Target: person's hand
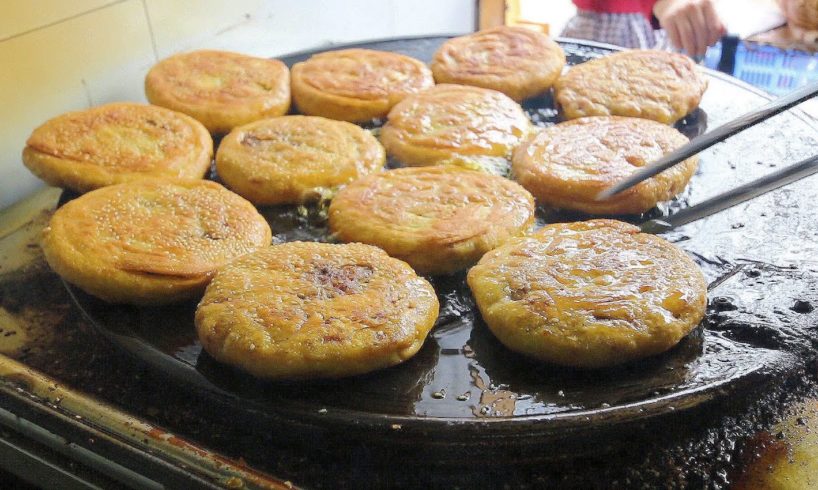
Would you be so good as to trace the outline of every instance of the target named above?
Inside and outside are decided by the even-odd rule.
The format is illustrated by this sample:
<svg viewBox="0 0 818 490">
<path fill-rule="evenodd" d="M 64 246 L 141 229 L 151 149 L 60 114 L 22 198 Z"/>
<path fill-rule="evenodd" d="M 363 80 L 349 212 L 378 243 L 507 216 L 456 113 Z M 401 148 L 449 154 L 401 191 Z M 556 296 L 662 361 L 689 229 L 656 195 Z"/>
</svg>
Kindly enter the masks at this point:
<svg viewBox="0 0 818 490">
<path fill-rule="evenodd" d="M 703 56 L 707 48 L 719 40 L 726 32 L 725 28 L 714 8 L 713 0 L 658 0 L 654 6 L 653 12 L 662 28 L 666 31 L 671 42 L 675 48 L 682 49 L 690 56 Z"/>
</svg>

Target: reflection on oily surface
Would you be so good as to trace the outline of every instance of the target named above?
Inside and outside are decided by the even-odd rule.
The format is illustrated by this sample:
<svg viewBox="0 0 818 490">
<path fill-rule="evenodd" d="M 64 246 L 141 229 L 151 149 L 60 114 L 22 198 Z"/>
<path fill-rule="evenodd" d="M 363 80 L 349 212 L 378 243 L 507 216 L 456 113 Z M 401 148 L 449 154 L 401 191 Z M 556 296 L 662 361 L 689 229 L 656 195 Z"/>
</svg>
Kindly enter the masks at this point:
<svg viewBox="0 0 818 490">
<path fill-rule="evenodd" d="M 556 414 L 592 410 L 604 411 L 633 403 L 654 401 L 740 380 L 788 359 L 777 346 L 750 342 L 729 330 L 712 330 L 700 327 L 669 352 L 622 366 L 603 370 L 577 370 L 556 367 L 530 360 L 508 350 L 493 337 L 475 311 L 472 298 L 460 275 L 437 278 L 434 282 L 441 305 L 441 317 L 422 350 L 413 358 L 398 366 L 368 375 L 339 380 L 285 383 L 266 383 L 219 364 L 202 352 L 192 325 L 195 303 L 158 308 L 141 308 L 108 305 L 80 292 L 74 292 L 90 315 L 110 333 L 121 332 L 124 336 L 118 339 L 133 348 L 166 355 L 166 366 L 195 384 L 211 386 L 272 407 L 285 403 L 305 405 L 316 410 L 342 408 L 371 413 L 445 418 L 456 417 L 473 418 Z M 753 310 L 749 303 L 728 311 L 721 300 L 709 309 L 710 322 L 724 322 L 728 315 Z M 737 274 L 715 289 L 729 296 L 743 288 L 741 276 Z M 685 404 L 684 395 L 677 400 L 681 407 Z"/>
<path fill-rule="evenodd" d="M 780 490 L 818 488 L 818 428 L 818 400 L 810 399 L 796 406 L 784 420 L 769 430 L 760 432 L 750 439 L 743 451 L 743 458 L 746 465 L 739 473 L 731 488 L 735 490 Z"/>
<path fill-rule="evenodd" d="M 697 108 L 690 113 L 674 125 L 677 129 L 685 135 L 688 139 L 692 139 L 707 132 L 708 126 L 707 122 L 708 118 L 707 114 L 702 108 Z"/>
<path fill-rule="evenodd" d="M 107 335 L 139 357 L 149 357 L 156 367 L 168 370 L 191 385 L 240 396 L 245 399 L 273 406 L 282 399 L 297 403 L 304 401 L 318 410 L 327 406 L 359 408 L 364 405 L 368 410 L 401 413 L 411 412 L 412 404 L 418 399 L 437 360 L 438 349 L 434 339 L 428 339 L 423 347 L 414 357 L 400 365 L 371 374 L 336 380 L 316 380 L 273 383 L 257 379 L 238 370 L 220 364 L 202 350 L 191 321 L 197 304 L 188 303 L 158 308 L 142 308 L 107 304 L 73 288 L 72 293 L 94 319 L 105 326 Z"/>
<path fill-rule="evenodd" d="M 237 370 L 221 365 L 202 350 L 196 360 L 196 370 L 216 386 L 228 393 L 239 395 L 242 399 L 255 402 L 257 408 L 269 410 L 279 405 L 283 409 L 290 405 L 323 414 L 332 409 L 343 409 L 366 410 L 387 413 L 411 413 L 412 406 L 421 396 L 422 389 L 428 382 L 432 368 L 436 365 L 437 348 L 431 338 L 414 357 L 400 365 L 385 369 L 374 373 L 339 379 L 316 380 L 285 382 L 271 382 L 259 380 Z"/>
<path fill-rule="evenodd" d="M 514 405 L 503 400 L 503 411 L 497 411 L 490 405 L 480 407 L 482 415 L 501 416 L 506 415 L 553 414 L 583 410 L 602 410 L 686 391 L 694 391 L 713 383 L 721 383 L 739 379 L 777 360 L 776 352 L 762 353 L 698 328 L 677 346 L 666 353 L 612 368 L 581 370 L 552 366 L 524 358 L 500 345 L 482 321 L 475 324 L 468 344 L 478 361 L 469 365 L 471 375 L 480 389 L 481 400 L 486 399 L 496 404 L 495 399 L 514 400 Z"/>
<path fill-rule="evenodd" d="M 469 370 L 473 384 L 481 391 L 479 403 L 479 408 L 474 406 L 473 411 L 474 416 L 489 416 L 504 417 L 513 416 L 515 412 L 518 395 L 514 392 L 498 388 L 492 389 L 493 384 L 487 384 L 485 380 L 481 377 L 479 372 L 476 368 Z"/>
<path fill-rule="evenodd" d="M 441 304 L 441 316 L 429 339 L 416 357 L 399 366 L 364 376 L 336 381 L 274 384 L 261 382 L 220 365 L 202 353 L 192 326 L 193 302 L 164 308 L 139 308 L 108 305 L 79 292 L 74 292 L 92 317 L 110 331 L 127 334 L 125 342 L 148 341 L 150 348 L 191 367 L 187 376 L 203 375 L 206 381 L 222 389 L 262 403 L 303 403 L 318 410 L 336 407 L 384 414 L 475 418 L 557 414 L 591 410 L 605 411 L 636 402 L 661 398 L 747 378 L 763 368 L 775 368 L 788 362 L 788 353 L 806 348 L 808 335 L 797 328 L 813 314 L 788 310 L 793 317 L 777 327 L 783 313 L 774 306 L 786 296 L 809 298 L 811 289 L 809 280 L 796 289 L 786 274 L 770 266 L 747 264 L 713 288 L 705 329 L 701 326 L 670 352 L 609 370 L 576 370 L 554 367 L 526 359 L 506 349 L 492 336 L 473 308 L 473 300 L 462 280 L 462 275 L 436 278 L 435 283 Z"/>
</svg>

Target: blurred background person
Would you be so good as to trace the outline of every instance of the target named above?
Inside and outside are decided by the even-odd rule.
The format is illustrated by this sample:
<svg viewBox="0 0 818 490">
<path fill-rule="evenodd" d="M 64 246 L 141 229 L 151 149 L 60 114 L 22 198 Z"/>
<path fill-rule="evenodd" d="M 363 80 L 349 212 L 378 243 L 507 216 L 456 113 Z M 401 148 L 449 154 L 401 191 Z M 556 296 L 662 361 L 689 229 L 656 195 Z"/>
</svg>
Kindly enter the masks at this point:
<svg viewBox="0 0 818 490">
<path fill-rule="evenodd" d="M 577 8 L 577 15 L 570 20 L 562 32 L 561 36 L 597 41 L 632 48 L 676 49 L 694 57 L 700 57 L 704 55 L 708 46 L 715 44 L 726 32 L 725 28 L 714 7 L 713 0 L 572 0 Z"/>
</svg>

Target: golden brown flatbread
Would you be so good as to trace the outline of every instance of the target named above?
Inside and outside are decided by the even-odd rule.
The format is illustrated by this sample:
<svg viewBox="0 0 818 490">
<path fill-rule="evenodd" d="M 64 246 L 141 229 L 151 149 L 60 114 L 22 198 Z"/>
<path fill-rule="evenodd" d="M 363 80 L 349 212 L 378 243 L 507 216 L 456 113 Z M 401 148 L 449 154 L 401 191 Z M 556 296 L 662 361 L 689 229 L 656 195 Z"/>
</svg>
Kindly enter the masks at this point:
<svg viewBox="0 0 818 490">
<path fill-rule="evenodd" d="M 438 316 L 439 304 L 432 286 L 401 261 L 390 257 L 378 248 L 361 244 L 331 244 L 308 242 L 291 242 L 261 249 L 235 261 L 220 271 L 210 284 L 196 312 L 195 324 L 204 349 L 217 360 L 240 368 L 258 377 L 273 379 L 333 378 L 365 373 L 398 364 L 412 357 L 420 348 Z"/>
<path fill-rule="evenodd" d="M 469 272 L 467 279 L 483 318 L 494 335 L 510 349 L 530 357 L 560 365 L 589 368 L 605 367 L 657 354 L 670 349 L 699 324 L 705 314 L 707 285 L 699 268 L 686 254 L 662 238 L 641 232 L 633 225 L 611 220 L 594 220 L 585 222 L 567 223 L 547 225 L 532 236 L 513 239 L 487 254 Z"/>
<path fill-rule="evenodd" d="M 356 181 L 341 190 L 332 201 L 329 211 L 329 227 L 341 241 L 368 243 L 382 248 L 391 255 L 407 262 L 420 274 L 429 275 L 449 274 L 473 265 L 484 253 L 498 246 L 510 238 L 527 232 L 534 222 L 534 202 L 532 196 L 516 183 L 501 177 L 452 166 L 436 166 L 397 169 L 371 175 Z"/>
<path fill-rule="evenodd" d="M 655 50 L 629 50 L 612 54 L 574 66 L 554 83 L 555 99 L 567 119 L 589 116 L 611 115 L 643 118 L 671 124 L 682 118 L 697 107 L 707 86 L 707 80 L 690 57 L 681 54 Z"/>
<path fill-rule="evenodd" d="M 435 53 L 431 67 L 436 82 L 469 85 L 497 90 L 519 102 L 547 91 L 560 75 L 566 61 L 562 48 L 543 33 L 521 27 L 499 26 L 448 40 Z"/>
<path fill-rule="evenodd" d="M 249 202 L 212 181 L 172 179 L 134 182 L 105 187 L 88 193 L 67 203 L 56 211 L 43 233 L 42 247 L 47 261 L 51 268 L 66 280 L 87 292 L 108 302 L 144 305 L 166 304 L 199 296 L 216 270 L 235 258 L 270 243 L 271 231 L 265 220 Z"/>
<path fill-rule="evenodd" d="M 688 142 L 688 138 L 672 127 L 646 119 L 604 116 L 575 119 L 549 127 L 532 136 L 515 151 L 512 167 L 514 178 L 535 196 L 539 204 L 595 214 L 638 214 L 653 208 L 658 202 L 667 201 L 682 192 L 697 169 L 698 157 L 694 156 L 627 190 L 603 201 L 595 200 L 598 193 L 631 174 L 639 168 L 649 164 Z"/>
<path fill-rule="evenodd" d="M 145 80 L 145 93 L 151 103 L 187 114 L 198 120 L 213 134 L 225 134 L 235 127 L 257 120 L 286 114 L 290 106 L 290 77 L 288 68 L 279 60 L 254 57 L 230 52 L 210 50 L 201 50 L 174 55 L 160 61 L 148 73 Z"/>
<path fill-rule="evenodd" d="M 420 94 L 408 97 L 396 105 L 389 113 L 387 123 L 382 127 L 380 139 L 387 153 L 405 165 L 414 166 L 449 164 L 500 174 L 507 173 L 512 152 L 525 138 L 531 130 L 531 123 L 519 104 L 500 92 L 488 89 L 461 85 L 441 84 Z"/>
<path fill-rule="evenodd" d="M 236 128 L 221 141 L 216 158 L 216 166 L 219 177 L 230 188 L 257 205 L 267 205 L 288 203 L 297 204 L 312 200 L 341 185 L 383 168 L 386 159 L 383 147 L 370 132 L 350 123 L 311 116 L 283 116 L 258 121 Z"/>
<path fill-rule="evenodd" d="M 409 95 L 425 90 L 434 84 L 431 72 L 425 64 L 413 58 L 396 53 L 364 49 L 345 49 L 316 54 L 304 62 L 295 64 L 292 69 L 292 94 L 295 105 L 302 114 L 312 115 L 353 122 L 362 122 L 384 117 L 395 104 Z"/>
<path fill-rule="evenodd" d="M 145 179 L 164 178 L 202 178 L 210 168 L 213 152 L 213 142 L 207 130 L 197 121 L 186 115 L 160 107 L 133 103 L 113 103 L 81 111 L 67 113 L 51 119 L 33 131 L 23 151 L 23 163 L 36 175 L 50 185 L 82 192 L 113 184 Z"/>
</svg>

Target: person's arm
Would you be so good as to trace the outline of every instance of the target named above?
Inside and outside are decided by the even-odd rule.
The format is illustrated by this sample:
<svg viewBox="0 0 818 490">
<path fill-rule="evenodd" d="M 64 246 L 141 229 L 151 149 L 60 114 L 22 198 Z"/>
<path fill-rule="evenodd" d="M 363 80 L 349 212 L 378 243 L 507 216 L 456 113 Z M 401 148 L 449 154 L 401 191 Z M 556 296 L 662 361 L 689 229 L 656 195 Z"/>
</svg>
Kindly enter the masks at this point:
<svg viewBox="0 0 818 490">
<path fill-rule="evenodd" d="M 661 27 L 665 29 L 672 44 L 678 49 L 683 49 L 690 56 L 704 56 L 707 47 L 718 41 L 725 32 L 725 28 L 714 7 L 713 0 L 659 0 L 654 5 L 653 12 Z"/>
</svg>

